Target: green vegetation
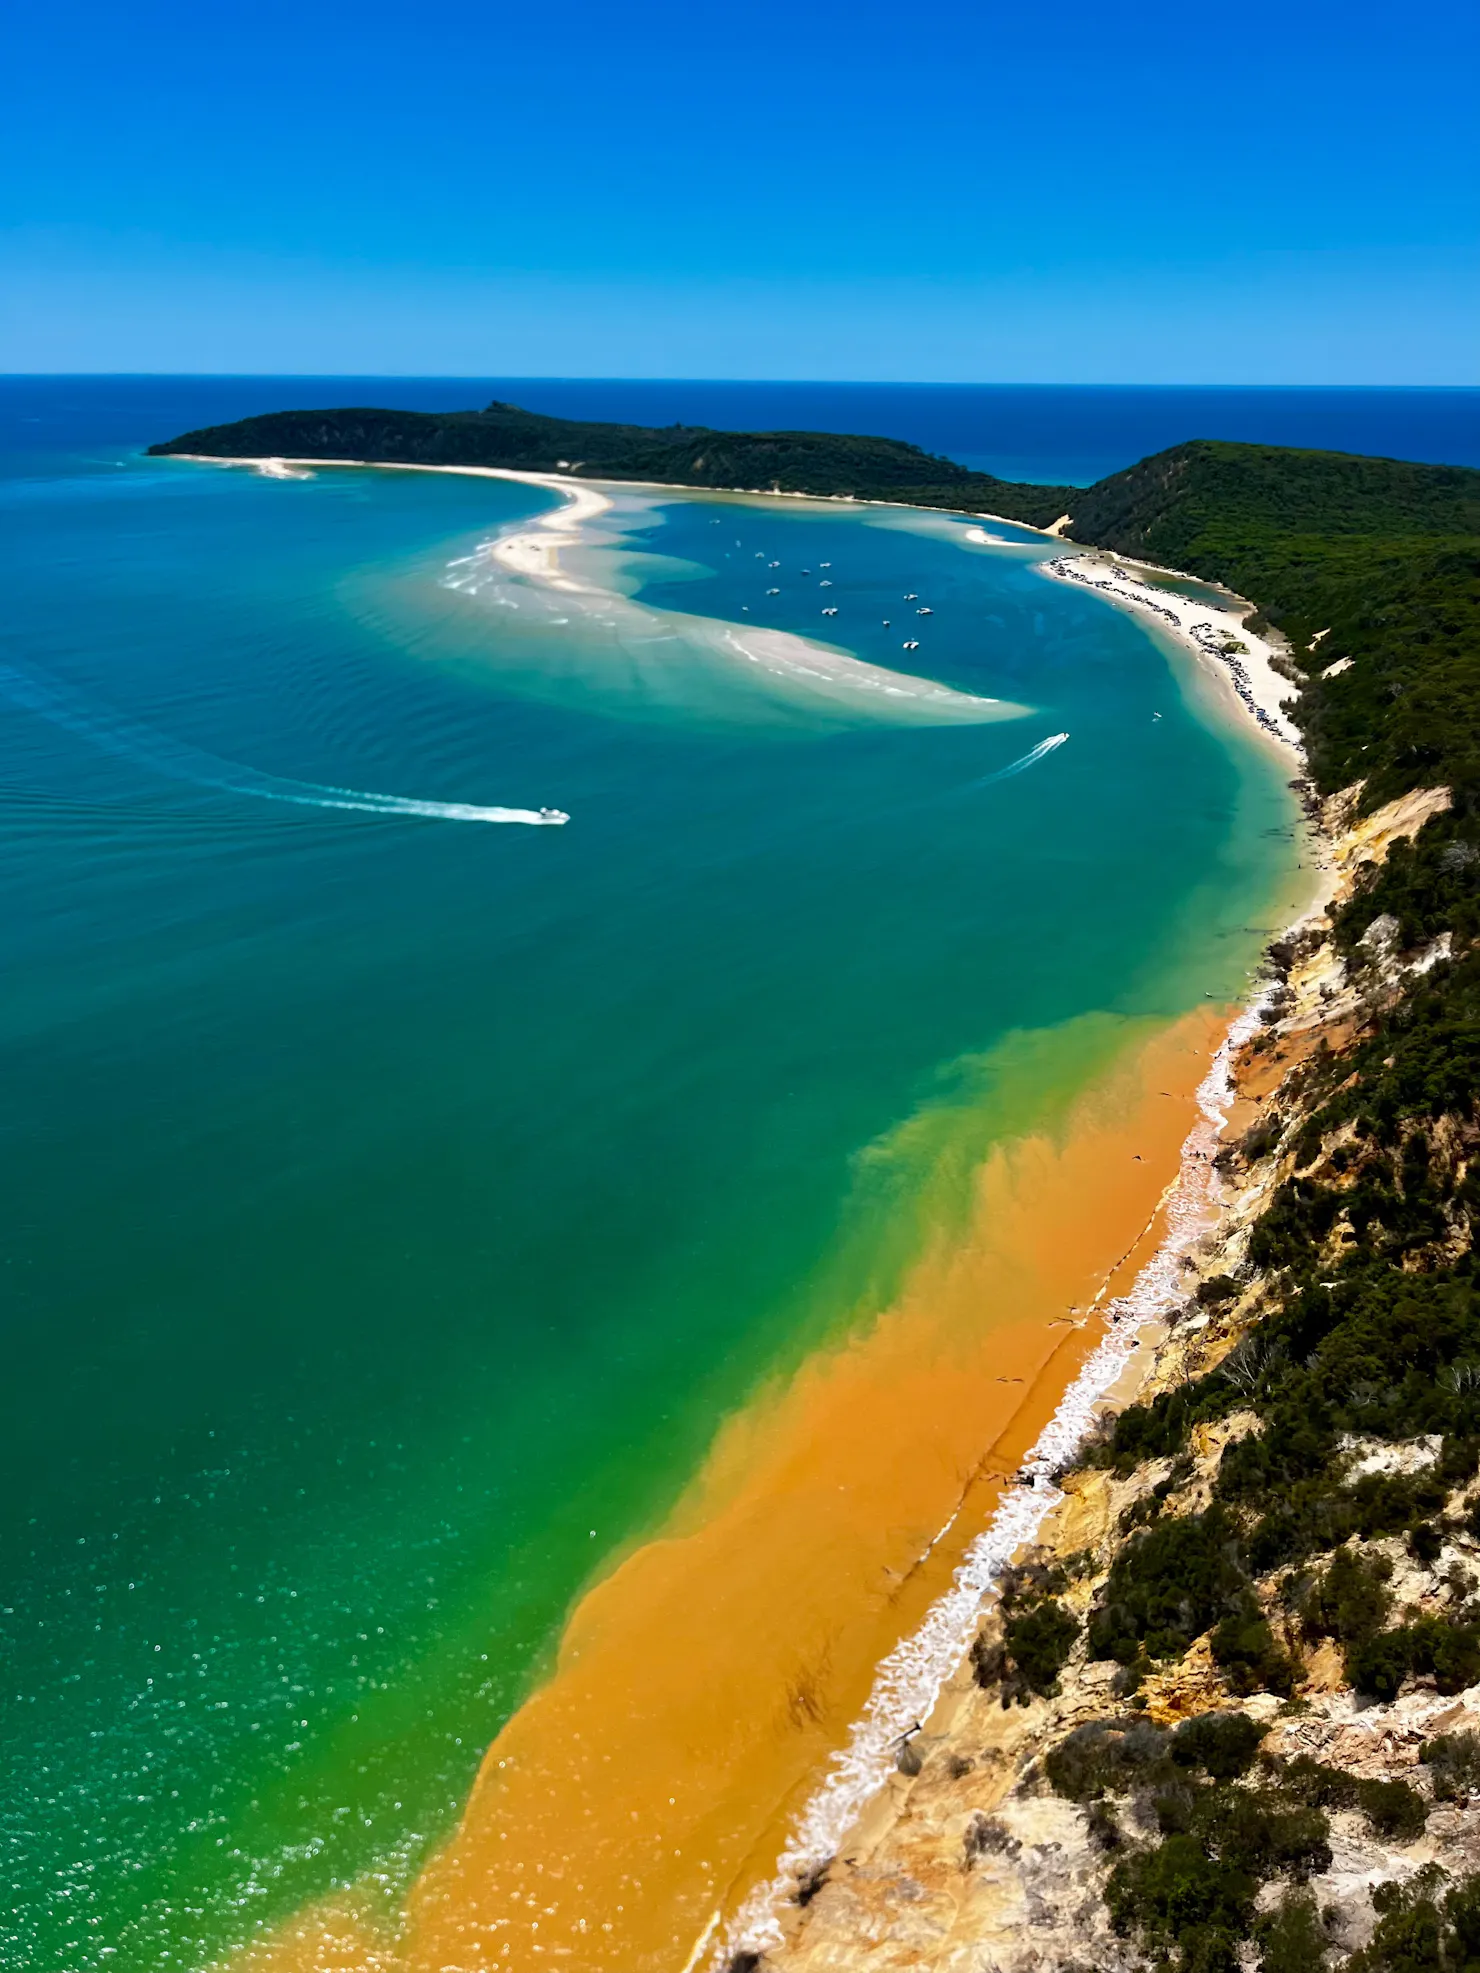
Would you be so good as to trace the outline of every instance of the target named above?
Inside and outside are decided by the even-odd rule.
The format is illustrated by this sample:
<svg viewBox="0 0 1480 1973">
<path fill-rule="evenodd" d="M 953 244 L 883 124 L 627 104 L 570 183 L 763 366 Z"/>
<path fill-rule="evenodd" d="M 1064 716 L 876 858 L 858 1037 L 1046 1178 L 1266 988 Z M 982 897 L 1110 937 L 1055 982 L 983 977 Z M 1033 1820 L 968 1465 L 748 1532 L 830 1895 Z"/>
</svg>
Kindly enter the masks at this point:
<svg viewBox="0 0 1480 1973">
<path fill-rule="evenodd" d="M 1330 1867 L 1326 1814 L 1298 1789 L 1287 1789 L 1275 1764 L 1251 1782 L 1245 1779 L 1258 1751 L 1263 1730 L 1241 1714 L 1210 1714 L 1165 1731 L 1142 1721 L 1083 1725 L 1049 1754 L 1044 1767 L 1054 1791 L 1088 1807 L 1092 1829 L 1115 1834 L 1103 1847 L 1124 1851 L 1110 1873 L 1105 1895 L 1117 1931 L 1135 1935 L 1152 1954 L 1152 1964 L 1186 1973 L 1226 1973 L 1238 1964 L 1238 1944 L 1252 1935 L 1259 1886 L 1279 1876 L 1298 1883 Z M 1159 1840 L 1128 1848 L 1105 1798 L 1125 1798 L 1138 1822 L 1152 1825 Z"/>
<path fill-rule="evenodd" d="M 1432 1863 L 1420 1870 L 1408 1885 L 1384 1884 L 1372 1894 L 1379 1918 L 1372 1944 L 1346 1962 L 1350 1973 L 1473 1973 L 1480 1964 L 1480 1875 L 1445 1890 L 1446 1874 Z"/>
<path fill-rule="evenodd" d="M 1080 1726 L 1046 1757 L 1045 1772 L 1055 1792 L 1084 1806 L 1096 1841 L 1119 1856 L 1107 1880 L 1106 1899 L 1117 1930 L 1137 1937 L 1156 1967 L 1179 1973 L 1232 1973 L 1244 1941 L 1255 1940 L 1269 1973 L 1294 1966 L 1297 1950 L 1321 1956 L 1327 1948 L 1313 1899 L 1300 1888 L 1330 1866 L 1328 1810 L 1356 1809 L 1374 1833 L 1391 1842 L 1411 1842 L 1424 1831 L 1427 1810 L 1422 1798 L 1408 1783 L 1360 1779 L 1302 1756 L 1289 1762 L 1258 1756 L 1265 1730 L 1238 1712 L 1198 1716 L 1169 1731 L 1138 1720 Z M 1293 1887 L 1271 1912 L 1255 1917 L 1260 1887 L 1282 1878 Z M 1150 1831 L 1151 1841 L 1129 1845 L 1114 1805 L 1124 1803 L 1131 1821 Z"/>
<path fill-rule="evenodd" d="M 1326 794 L 1364 779 L 1368 807 L 1417 787 L 1445 784 L 1455 789 L 1459 814 L 1446 830 L 1405 855 L 1382 881 L 1389 899 L 1406 896 L 1406 930 L 1439 923 L 1438 905 L 1474 899 L 1476 885 L 1464 862 L 1439 865 L 1445 847 L 1480 834 L 1480 470 L 1199 440 L 1157 455 L 1080 493 L 1070 506 L 1073 537 L 1217 581 L 1256 601 L 1265 620 L 1282 630 L 1311 679 L 1298 704 L 1314 782 Z M 1328 681 L 1319 674 L 1343 658 L 1352 665 Z"/>
<path fill-rule="evenodd" d="M 1449 784 L 1455 805 L 1360 881 L 1334 932 L 1354 977 L 1374 987 L 1373 1011 L 1355 1045 L 1317 1051 L 1225 1163 L 1290 1153 L 1237 1276 L 1217 1275 L 1196 1291 L 1197 1312 L 1220 1323 L 1238 1300 L 1245 1334 L 1218 1366 L 1125 1411 L 1086 1456 L 1122 1480 L 1154 1461 L 1163 1469 L 1121 1516 L 1122 1542 L 1086 1624 L 1089 1656 L 1118 1662 L 1114 1689 L 1134 1707 L 1144 1677 L 1204 1639 L 1232 1694 L 1296 1691 L 1301 1650 L 1332 1641 L 1358 1694 L 1388 1702 L 1413 1678 L 1446 1695 L 1480 1682 L 1480 1586 L 1458 1562 L 1437 1573 L 1448 1541 L 1480 1538 L 1480 1278 L 1474 1242 L 1480 1199 L 1480 473 L 1245 446 L 1183 445 L 1083 492 L 1071 508 L 1073 537 L 1219 581 L 1251 599 L 1287 636 L 1308 682 L 1298 707 L 1317 788 L 1327 794 L 1361 779 L 1368 808 L 1418 787 Z M 1225 1973 L 1256 1956 L 1263 1973 L 1310 1973 L 1333 1956 L 1327 1920 L 1305 1880 L 1322 1874 L 1327 1816 L 1359 1813 L 1375 1841 L 1403 1846 L 1423 1834 L 1429 1802 L 1408 1780 L 1363 1778 L 1305 1756 L 1285 1761 L 1258 1752 L 1259 1729 L 1233 1713 L 1163 1731 L 1143 1720 L 1080 1727 L 1044 1759 L 1049 1785 L 1086 1808 L 1092 1840 L 1113 1859 L 1105 1891 L 1114 1920 L 1160 1973 Z M 1433 1869 L 1374 1895 L 1379 1920 L 1370 1946 L 1343 1962 L 1349 1973 L 1480 1973 L 1480 1877 L 1453 1887 Z M 1463 1802 L 1480 1789 L 1480 1734 L 1434 1739 L 1422 1755 L 1434 1802 Z M 1448 933 L 1453 957 L 1396 989 L 1379 975 L 1366 934 L 1381 917 L 1383 945 L 1406 952 Z M 1193 1429 L 1238 1415 L 1207 1490 L 1189 1498 Z M 1398 1560 L 1430 1570 L 1422 1603 L 1399 1607 Z M 1272 948 L 1277 975 L 1288 974 L 1294 949 Z M 1227 1756 L 1195 1754 L 1193 1728 Z"/>
<path fill-rule="evenodd" d="M 191 454 L 230 458 L 277 457 L 378 461 L 425 465 L 475 465 L 694 487 L 839 496 L 995 514 L 1044 526 L 1063 514 L 1074 489 L 1017 485 L 975 472 L 898 440 L 805 432 L 733 433 L 680 425 L 662 429 L 551 418 L 494 401 L 482 411 L 429 413 L 363 408 L 279 412 L 192 432 L 149 449 L 154 455 Z"/>
<path fill-rule="evenodd" d="M 1034 1696 L 1053 1696 L 1058 1690 L 1058 1678 L 1082 1630 L 1079 1621 L 1058 1599 L 1088 1557 L 1070 1557 L 1067 1563 L 1051 1566 L 1031 1561 L 1005 1571 L 1000 1583 L 1000 1605 L 1003 1622 L 1002 1642 L 994 1644 L 979 1636 L 970 1653 L 975 1679 L 984 1689 L 1000 1689 L 1002 1706 L 1027 1705 Z"/>
<path fill-rule="evenodd" d="M 1442 1802 L 1465 1801 L 1472 1794 L 1480 1793 L 1480 1735 L 1472 1730 L 1454 1735 L 1438 1736 L 1422 1748 L 1421 1759 L 1429 1771 L 1435 1799 Z"/>
</svg>

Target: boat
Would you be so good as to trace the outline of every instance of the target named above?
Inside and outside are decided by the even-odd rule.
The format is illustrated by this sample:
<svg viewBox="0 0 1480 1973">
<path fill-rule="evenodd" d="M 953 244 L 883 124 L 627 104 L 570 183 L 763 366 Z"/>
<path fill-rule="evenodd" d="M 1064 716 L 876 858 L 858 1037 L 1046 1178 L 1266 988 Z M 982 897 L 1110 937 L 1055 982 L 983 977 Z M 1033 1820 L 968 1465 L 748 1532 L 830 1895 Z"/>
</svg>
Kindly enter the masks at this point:
<svg viewBox="0 0 1480 1973">
<path fill-rule="evenodd" d="M 829 607 L 823 609 L 822 614 L 826 617 L 836 616 L 839 613 L 837 607 Z"/>
<path fill-rule="evenodd" d="M 543 806 L 538 809 L 538 817 L 542 823 L 558 825 L 568 822 L 570 818 L 568 813 L 553 807 Z"/>
<path fill-rule="evenodd" d="M 908 640 L 903 643 L 902 648 L 906 651 L 913 651 L 919 648 L 919 640 Z"/>
</svg>

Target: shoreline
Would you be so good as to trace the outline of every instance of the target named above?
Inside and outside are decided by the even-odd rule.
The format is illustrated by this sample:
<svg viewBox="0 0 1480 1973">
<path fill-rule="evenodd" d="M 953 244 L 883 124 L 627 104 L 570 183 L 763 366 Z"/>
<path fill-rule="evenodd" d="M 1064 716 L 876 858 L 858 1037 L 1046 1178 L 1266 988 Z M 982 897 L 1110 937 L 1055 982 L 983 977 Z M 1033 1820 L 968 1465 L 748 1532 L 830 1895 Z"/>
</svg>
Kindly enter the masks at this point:
<svg viewBox="0 0 1480 1973">
<path fill-rule="evenodd" d="M 401 1973 L 471 1972 L 482 1940 L 520 1952 L 557 1949 L 581 1968 L 673 1973 L 744 1921 L 769 1891 L 825 1776 L 841 1773 L 826 1813 L 851 1821 L 894 1769 L 891 1744 L 950 1673 L 979 1610 L 983 1539 L 998 1563 L 1025 1539 L 1023 1500 L 1035 1520 L 1052 1504 L 1045 1469 L 1021 1490 L 1024 1465 L 1065 1456 L 1064 1387 L 1096 1397 L 1138 1350 L 1139 1315 L 1101 1335 L 1100 1312 L 1138 1280 L 1142 1261 L 1161 1248 L 1169 1185 L 1228 1015 L 1208 1009 L 1130 1022 L 1091 1016 L 1074 1035 L 1055 1030 L 1010 1045 L 1010 1112 L 983 1163 L 973 1160 L 966 1223 L 942 1228 L 930 1197 L 923 1200 L 927 1245 L 879 1309 L 724 1421 L 707 1460 L 672 1514 L 573 1605 L 552 1677 L 521 1705 L 487 1753 L 457 1830 L 415 1883 L 400 1938 L 378 1937 L 369 1908 L 316 1907 L 232 1961 L 239 1973 L 372 1966 Z M 1058 1093 L 1044 1122 L 1010 1122 L 1049 1072 Z M 881 1666 L 893 1663 L 886 1707 L 872 1706 Z M 534 1877 L 542 1894 L 534 1930 L 524 1895 Z"/>
<path fill-rule="evenodd" d="M 696 1950 L 693 1973 L 721 1973 L 739 1952 L 773 1953 L 787 1944 L 782 1914 L 797 1907 L 797 1888 L 825 1871 L 884 1794 L 898 1768 L 897 1752 L 911 1724 L 923 1731 L 960 1668 L 1004 1570 L 1036 1541 L 1048 1519 L 1068 1497 L 1057 1482 L 1106 1405 L 1123 1406 L 1152 1372 L 1170 1313 L 1184 1298 L 1183 1280 L 1196 1251 L 1219 1226 L 1229 1208 L 1213 1161 L 1238 1100 L 1238 1057 L 1257 1031 L 1272 989 L 1267 983 L 1232 1018 L 1194 1095 L 1199 1114 L 1183 1143 L 1177 1170 L 1127 1260 L 1160 1221 L 1162 1236 L 1124 1294 L 1109 1295 L 1118 1269 L 1109 1274 L 1094 1307 L 1100 1310 L 1101 1337 L 1002 1495 L 992 1519 L 964 1557 L 948 1592 L 933 1606 L 924 1624 L 881 1663 L 870 1701 L 850 1741 L 799 1817 L 772 1879 L 750 1898 L 710 1957 Z M 1322 907 L 1317 902 L 1295 922 L 1302 925 Z"/>
<path fill-rule="evenodd" d="M 485 557 L 510 575 L 569 599 L 588 598 L 603 610 L 638 620 L 640 627 L 658 622 L 696 632 L 708 649 L 719 652 L 794 705 L 799 695 L 833 716 L 887 720 L 891 723 L 990 724 L 1026 716 L 1031 707 L 974 694 L 919 673 L 894 670 L 802 633 L 731 618 L 702 616 L 640 604 L 623 592 L 583 582 L 560 567 L 561 550 L 575 545 L 579 527 L 612 508 L 615 501 L 599 488 L 650 490 L 652 483 L 579 481 L 564 477 L 504 468 L 330 459 L 271 457 L 217 458 L 211 455 L 179 455 L 190 463 L 248 467 L 265 477 L 290 480 L 312 477 L 309 467 L 435 473 L 495 479 L 553 489 L 564 496 L 564 504 L 545 514 L 513 523 L 510 531 L 483 542 L 465 562 Z"/>
<path fill-rule="evenodd" d="M 919 1622 L 873 1663 L 872 1682 L 844 1743 L 831 1751 L 825 1777 L 810 1789 L 777 1863 L 732 1916 L 719 1907 L 697 1933 L 689 1957 L 690 1967 L 719 1966 L 734 1952 L 772 1943 L 776 1906 L 795 1899 L 797 1882 L 828 1858 L 891 1778 L 900 1735 L 930 1712 L 968 1645 L 998 1575 L 1063 1497 L 1053 1478 L 1091 1424 L 1098 1408 L 1152 1357 L 1146 1332 L 1176 1299 L 1183 1264 L 1217 1213 L 1212 1157 L 1233 1099 L 1230 1065 L 1237 1050 L 1259 1024 L 1260 995 L 1225 1025 L 1208 1071 L 1191 1094 L 1197 1118 L 1180 1143 L 1175 1171 L 1119 1260 L 1111 1255 L 1093 1299 L 1074 1328 L 1081 1339 L 1098 1323 L 1103 1330 L 1010 1472 L 1003 1472 L 995 1505 Z M 576 527 L 612 504 L 586 482 L 496 468 L 400 465 L 396 462 L 211 460 L 216 464 L 271 466 L 311 465 L 457 473 L 554 487 L 567 497 L 563 505 L 491 545 L 492 555 L 514 573 L 579 588 L 559 571 L 558 553 Z M 907 1571 L 911 1575 L 951 1540 L 965 1496 Z M 1155 1248 L 1124 1294 L 1112 1293 L 1123 1267 L 1160 1228 Z M 854 502 L 932 515 L 953 511 L 910 507 L 908 502 Z M 457 1945 L 434 1926 L 435 1950 L 424 1962 Z M 482 1774 L 463 1816 L 466 1829 L 485 1778 Z M 1022 547 L 1030 544 L 1000 541 L 973 529 L 987 546 Z M 576 1614 L 609 1586 L 603 1582 L 577 1603 Z M 1171 597 L 1204 620 L 1211 608 Z M 1056 1345 L 1037 1374 L 1044 1377 L 1061 1352 Z M 638 1552 L 672 1540 L 664 1529 Z M 706 497 L 708 489 L 672 488 L 689 497 Z M 421 1899 L 422 1911 L 442 1902 L 441 1896 Z"/>
<path fill-rule="evenodd" d="M 277 456 L 226 458 L 215 455 L 171 454 L 192 463 L 249 467 L 265 477 L 295 479 L 319 467 L 438 473 L 498 479 L 552 489 L 564 495 L 567 504 L 493 544 L 489 553 L 511 572 L 572 594 L 592 592 L 559 569 L 558 555 L 576 529 L 613 505 L 601 487 L 678 493 L 694 498 L 780 499 L 948 516 L 1017 528 L 1073 550 L 1039 565 L 1046 578 L 1093 588 L 1117 605 L 1154 620 L 1197 658 L 1237 702 L 1261 736 L 1299 767 L 1305 765 L 1302 738 L 1282 706 L 1301 689 L 1278 670 L 1276 645 L 1246 628 L 1258 606 L 1230 595 L 1230 607 L 1195 601 L 1137 579 L 1126 571 L 1139 570 L 1187 582 L 1202 579 L 1075 543 L 1063 532 L 1067 516 L 1047 528 L 976 510 L 918 506 L 913 503 L 765 489 L 705 488 L 653 481 L 598 481 L 513 468 Z M 966 530 L 972 545 L 1014 549 L 1031 546 L 991 535 L 979 527 Z"/>
<path fill-rule="evenodd" d="M 1303 765 L 1304 751 L 1298 729 L 1282 708 L 1301 689 L 1281 674 L 1275 661 L 1280 655 L 1273 643 L 1248 629 L 1246 620 L 1256 614 L 1256 605 L 1233 597 L 1226 609 L 1139 580 L 1127 570 L 1142 569 L 1183 581 L 1201 580 L 1099 551 L 1086 549 L 1039 564 L 1046 578 L 1092 588 L 1112 602 L 1155 621 L 1195 654 L 1237 699 L 1262 736 Z"/>
<path fill-rule="evenodd" d="M 836 1973 L 864 1943 L 885 1942 L 887 1965 L 945 1969 L 966 1952 L 1019 1973 L 1039 1964 L 1042 1952 L 1078 1965 L 1092 1934 L 1100 1949 L 1114 1942 L 1101 1909 L 1086 1917 L 1086 1870 L 1106 1867 L 1079 1810 L 1035 1789 L 1036 1762 L 1051 1731 L 1118 1716 L 1104 1663 L 1077 1657 L 1053 1692 L 1019 1711 L 977 1682 L 963 1650 L 921 1729 L 933 1765 L 923 1785 L 902 1771 L 852 1826 L 847 1856 L 835 1848 L 814 1884 L 836 1883 L 837 1895 L 800 1908 L 795 1898 L 754 1915 L 748 1938 L 781 1973 Z M 1200 1306 L 1190 1296 L 1198 1280 L 1230 1273 L 1241 1279 L 1251 1232 L 1272 1196 L 1300 1114 L 1288 1110 L 1290 1079 L 1313 1051 L 1348 1034 L 1362 1020 L 1361 986 L 1354 987 L 1332 939 L 1332 913 L 1351 893 L 1357 871 L 1450 804 L 1446 787 L 1418 790 L 1361 819 L 1356 814 L 1360 783 L 1325 802 L 1318 821 L 1324 848 L 1318 894 L 1283 935 L 1296 956 L 1254 996 L 1219 1050 L 1219 1124 L 1235 1144 L 1271 1115 L 1282 1117 L 1281 1143 L 1251 1151 L 1242 1143 L 1230 1176 L 1200 1164 L 1212 1208 L 1200 1232 L 1189 1226 L 1180 1265 L 1154 1280 L 1165 1246 L 1138 1278 L 1166 1314 L 1149 1346 L 1130 1355 L 1120 1383 L 1103 1394 L 1113 1412 L 1218 1362 L 1247 1330 L 1250 1288 L 1240 1287 L 1240 1316 Z M 1154 1461 L 1128 1482 L 1086 1466 L 1068 1473 L 1023 1545 L 1048 1563 L 1094 1551 L 1100 1581 L 1118 1513 L 1146 1494 L 1161 1469 Z M 1161 1726 L 1236 1703 L 1195 1647 L 1187 1663 L 1156 1671 L 1145 1681 L 1146 1718 Z M 961 1827 L 958 1791 L 1003 1834 L 1003 1867 L 983 1872 L 978 1901 L 968 1914 L 959 1898 Z M 1205 1478 L 1214 1471 L 1229 1430 L 1216 1423 L 1194 1433 L 1192 1448 Z M 1449 950 L 1446 933 L 1437 944 L 1406 959 L 1403 969 L 1419 973 Z M 1277 1701 L 1264 1693 L 1242 1701 L 1243 1711 L 1270 1723 Z M 990 1595 L 979 1603 L 976 1637 L 999 1636 Z M 1082 1618 L 1093 1586 L 1071 1591 L 1066 1599 Z M 1055 1907 L 1034 1917 L 1036 1893 Z M 1017 1946 L 1027 1924 L 1036 1928 L 1031 1945 Z"/>
</svg>

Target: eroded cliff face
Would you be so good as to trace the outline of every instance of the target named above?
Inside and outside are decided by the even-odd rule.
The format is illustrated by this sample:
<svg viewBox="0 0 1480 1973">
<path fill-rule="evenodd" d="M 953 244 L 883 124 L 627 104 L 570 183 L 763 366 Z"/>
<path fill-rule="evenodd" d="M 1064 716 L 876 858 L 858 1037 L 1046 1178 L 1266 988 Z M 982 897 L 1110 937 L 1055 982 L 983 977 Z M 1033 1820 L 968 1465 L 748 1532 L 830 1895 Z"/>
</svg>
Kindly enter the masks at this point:
<svg viewBox="0 0 1480 1973">
<path fill-rule="evenodd" d="M 1178 1964 L 1177 1947 L 1149 1932 L 1111 1880 L 1117 1864 L 1201 1823 L 1221 1769 L 1197 1767 L 1194 1739 L 1176 1728 L 1208 1714 L 1251 1722 L 1241 1759 L 1236 1789 L 1279 1805 L 1290 1856 L 1258 1881 L 1257 1911 L 1268 1914 L 1304 1880 L 1313 1894 L 1314 1956 L 1338 1962 L 1370 1941 L 1383 1885 L 1423 1883 L 1423 1866 L 1439 1863 L 1453 1880 L 1480 1869 L 1480 1803 L 1418 1758 L 1435 1736 L 1480 1732 L 1480 1684 L 1399 1669 L 1391 1697 L 1359 1694 L 1350 1678 L 1350 1649 L 1299 1615 L 1319 1589 L 1294 1592 L 1290 1567 L 1251 1568 L 1243 1581 L 1244 1658 L 1227 1630 L 1205 1629 L 1180 1650 L 1143 1647 L 1134 1665 L 1104 1651 L 1110 1574 L 1145 1529 L 1209 1519 L 1227 1452 L 1267 1429 L 1259 1409 L 1237 1404 L 1238 1390 L 1263 1388 L 1258 1324 L 1286 1277 L 1259 1262 L 1255 1232 L 1294 1172 L 1330 1192 L 1360 1183 L 1366 1153 L 1346 1124 L 1312 1138 L 1311 1118 L 1342 1080 L 1344 1062 L 1448 949 L 1401 954 L 1381 923 L 1345 958 L 1333 938 L 1331 916 L 1369 865 L 1449 802 L 1438 788 L 1357 819 L 1357 789 L 1325 805 L 1329 904 L 1272 949 L 1278 979 L 1262 1030 L 1244 1050 L 1223 1156 L 1224 1211 L 1187 1270 L 1186 1300 L 1164 1334 L 1147 1339 L 1139 1391 L 1116 1393 L 1115 1407 L 1223 1382 L 1222 1415 L 1193 1424 L 1173 1454 L 1087 1463 L 1062 1478 L 1063 1498 L 1007 1587 L 1007 1614 L 1053 1606 L 1078 1628 L 1066 1660 L 1014 1677 L 1001 1604 L 985 1613 L 977 1642 L 840 1854 L 802 1885 L 783 1917 L 786 1942 L 757 1963 L 794 1973 L 1036 1973 Z M 1352 1535 L 1344 1545 L 1381 1607 L 1411 1626 L 1450 1625 L 1480 1581 L 1480 1477 L 1445 1473 L 1438 1434 L 1340 1442 L 1342 1484 L 1370 1475 L 1432 1478 L 1429 1536 Z M 1425 1137 L 1424 1154 L 1447 1174 L 1444 1200 L 1460 1198 L 1480 1132 L 1445 1114 Z M 1394 1266 L 1449 1265 L 1469 1247 L 1468 1213 L 1446 1203 Z M 1066 1775 L 1064 1748 L 1114 1750 L 1125 1774 L 1141 1759 L 1147 1779 L 1101 1788 Z M 1354 1232 L 1337 1212 L 1321 1250 L 1334 1267 Z M 1203 1798 L 1165 1780 L 1185 1754 Z M 1365 1788 L 1372 1782 L 1406 1782 L 1419 1800 Z M 1257 1963 L 1248 1923 L 1235 1959 Z"/>
</svg>

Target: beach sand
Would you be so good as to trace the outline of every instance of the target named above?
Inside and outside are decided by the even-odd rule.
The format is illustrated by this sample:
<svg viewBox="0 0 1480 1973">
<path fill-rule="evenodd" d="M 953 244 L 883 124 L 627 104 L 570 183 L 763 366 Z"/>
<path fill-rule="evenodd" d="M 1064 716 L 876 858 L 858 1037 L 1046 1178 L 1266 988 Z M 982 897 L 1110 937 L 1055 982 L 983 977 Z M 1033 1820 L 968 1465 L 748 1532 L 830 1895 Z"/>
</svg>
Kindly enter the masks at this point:
<svg viewBox="0 0 1480 1973">
<path fill-rule="evenodd" d="M 1294 756 L 1303 756 L 1299 730 L 1282 708 L 1299 690 L 1275 668 L 1276 647 L 1246 627 L 1256 606 L 1230 598 L 1224 606 L 1186 597 L 1171 589 L 1139 579 L 1135 565 L 1085 554 L 1057 558 L 1041 565 L 1046 576 L 1094 588 L 1110 600 L 1151 619 L 1193 651 L 1236 697 L 1264 735 Z M 1150 570 L 1146 572 L 1175 576 L 1175 571 Z"/>
<path fill-rule="evenodd" d="M 1167 1026 L 1126 1025 L 1119 1053 L 1056 1130 L 999 1145 L 973 1178 L 968 1223 L 926 1250 L 886 1309 L 729 1422 L 669 1524 L 586 1592 L 569 1619 L 552 1678 L 514 1715 L 488 1753 L 458 1830 L 415 1885 L 399 1937 L 378 1937 L 355 1893 L 304 1915 L 233 1962 L 252 1973 L 470 1973 L 476 1968 L 556 1963 L 578 1973 L 676 1973 L 706 1963 L 723 1921 L 772 1873 L 796 1817 L 867 1703 L 878 1663 L 925 1619 L 1101 1334 L 1096 1299 L 1125 1288 L 1161 1238 L 1159 1208 L 1195 1114 L 1194 1097 L 1229 1015 L 1203 1009 Z"/>
</svg>

